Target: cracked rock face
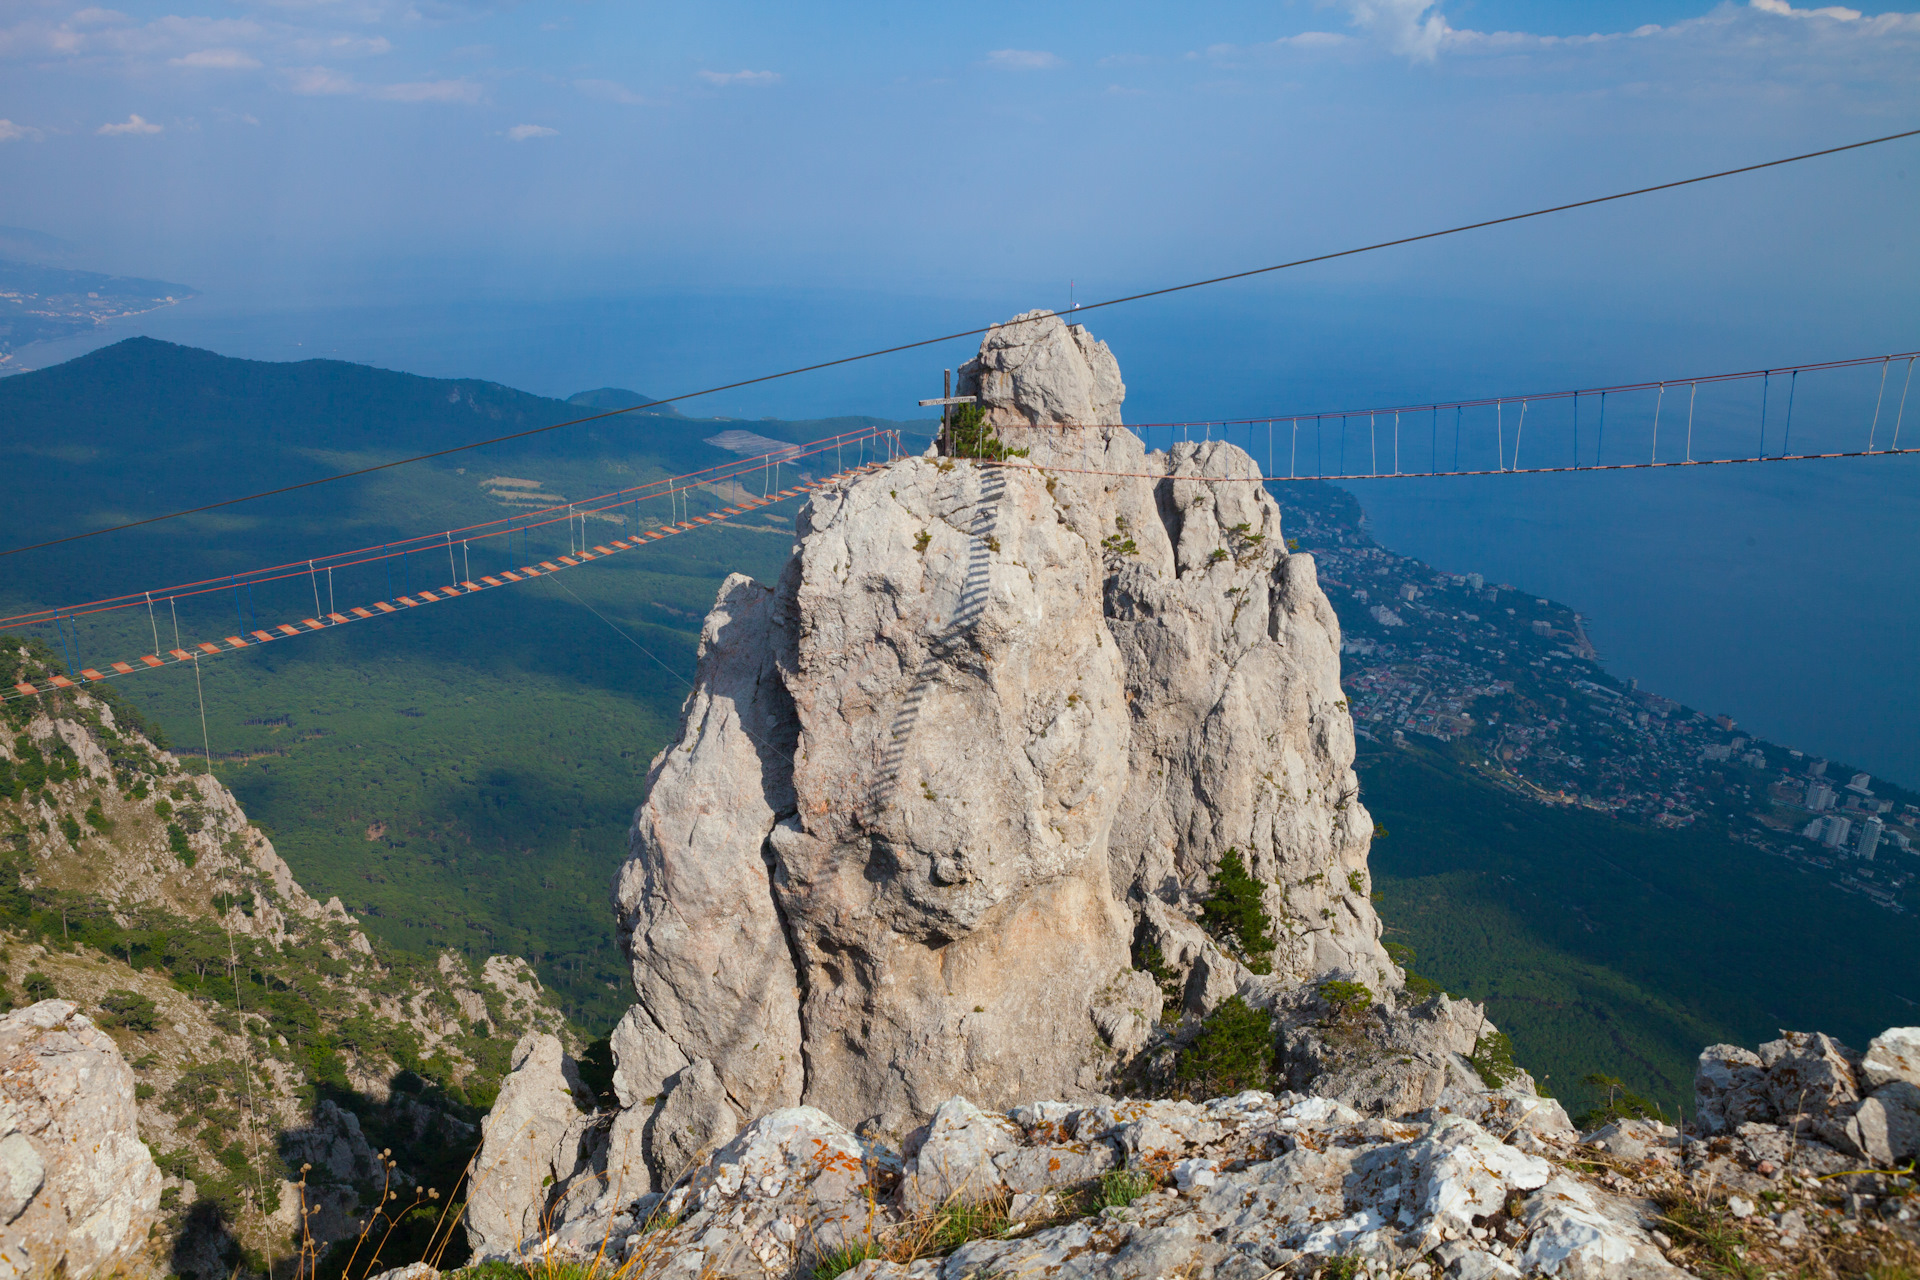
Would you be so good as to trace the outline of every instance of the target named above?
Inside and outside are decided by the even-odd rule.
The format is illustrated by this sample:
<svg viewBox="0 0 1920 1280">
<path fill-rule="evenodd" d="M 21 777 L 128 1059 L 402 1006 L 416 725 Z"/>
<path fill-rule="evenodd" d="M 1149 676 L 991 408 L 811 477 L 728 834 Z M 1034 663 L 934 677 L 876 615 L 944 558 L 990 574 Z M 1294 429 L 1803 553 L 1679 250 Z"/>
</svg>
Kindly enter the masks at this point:
<svg viewBox="0 0 1920 1280">
<path fill-rule="evenodd" d="M 1153 454 L 1117 425 L 1063 432 L 1062 424 L 1117 424 L 1124 390 L 1113 355 L 1079 328 L 1048 317 L 990 333 L 960 383 L 979 392 L 1006 441 L 1030 452 L 1005 467 L 931 457 L 902 459 L 816 495 L 798 517 L 795 552 L 776 586 L 728 578 L 704 627 L 698 676 L 679 739 L 654 761 L 613 897 L 639 1000 L 613 1037 L 622 1106 L 648 1116 L 647 1161 L 657 1171 L 694 1155 L 655 1120 L 679 1081 L 700 1080 L 714 1142 L 753 1116 L 804 1103 L 864 1132 L 900 1136 L 956 1094 L 1001 1107 L 1027 1096 L 1089 1097 L 1152 1039 L 1168 996 L 1198 1016 L 1236 992 L 1263 1004 L 1299 983 L 1338 974 L 1383 993 L 1401 982 L 1379 945 L 1365 865 L 1373 823 L 1357 799 L 1351 722 L 1338 683 L 1338 626 L 1306 556 L 1287 554 L 1277 509 L 1246 452 L 1218 441 Z M 1242 955 L 1198 927 L 1200 906 L 1229 850 L 1262 882 L 1278 945 L 1270 957 Z M 1153 945 L 1183 985 L 1167 994 L 1131 960 L 1138 946 Z"/>
<path fill-rule="evenodd" d="M 0 1278 L 63 1276 L 78 1280 L 136 1270 L 157 1216 L 163 1177 L 136 1131 L 134 1077 L 116 1045 L 69 1001 L 48 999 L 0 1018 Z"/>
</svg>

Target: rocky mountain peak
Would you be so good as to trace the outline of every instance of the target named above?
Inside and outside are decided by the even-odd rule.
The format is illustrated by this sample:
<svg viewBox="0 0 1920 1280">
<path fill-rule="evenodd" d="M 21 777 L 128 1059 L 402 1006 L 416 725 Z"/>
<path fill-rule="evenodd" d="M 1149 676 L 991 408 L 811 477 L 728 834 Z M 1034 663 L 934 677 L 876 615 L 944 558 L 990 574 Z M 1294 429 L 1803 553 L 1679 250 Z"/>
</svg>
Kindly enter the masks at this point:
<svg viewBox="0 0 1920 1280">
<path fill-rule="evenodd" d="M 985 402 L 988 443 L 895 460 L 816 493 L 798 515 L 793 553 L 773 585 L 730 576 L 704 624 L 697 677 L 676 741 L 653 760 L 613 899 L 638 998 L 611 1037 L 619 1107 L 585 1125 L 563 1103 L 564 1058 L 528 1045 L 474 1169 L 476 1256 L 514 1255 L 533 1221 L 563 1250 L 639 1230 L 642 1191 L 677 1213 L 709 1156 L 756 1148 L 774 1130 L 908 1166 L 894 1191 L 903 1214 L 947 1198 L 979 1160 L 1029 1160 L 997 1112 L 1129 1108 L 1112 1097 L 1287 1086 L 1376 1117 L 1402 1117 L 1493 1088 L 1469 1061 L 1492 1031 L 1479 1007 L 1442 996 L 1416 1002 L 1381 947 L 1366 866 L 1373 822 L 1358 798 L 1352 725 L 1339 684 L 1339 628 L 1307 555 L 1292 554 L 1254 459 L 1222 441 L 1151 452 L 1117 421 L 1124 390 L 1113 355 L 1083 329 L 1043 315 L 990 333 L 961 377 Z M 1245 1069 L 1196 1069 L 1207 1036 L 1242 1043 Z M 1531 1100 L 1526 1073 L 1504 1069 L 1496 1082 Z M 955 1148 L 935 1156 L 926 1145 L 951 1121 Z M 1085 1177 L 1106 1166 L 1084 1151 L 1068 1162 Z"/>
<path fill-rule="evenodd" d="M 956 1094 L 999 1108 L 1037 1097 L 1096 1099 L 1123 1082 L 1168 1075 L 1177 1045 L 1230 997 L 1268 1009 L 1328 978 L 1386 997 L 1402 980 L 1381 949 L 1365 871 L 1372 822 L 1357 799 L 1351 723 L 1338 684 L 1338 628 L 1307 557 L 1287 553 L 1277 509 L 1246 452 L 1217 441 L 1151 453 L 1116 421 L 1124 390 L 1113 354 L 1080 327 L 1047 316 L 989 333 L 961 386 L 978 387 L 1005 442 L 1028 452 L 1005 460 L 905 457 L 815 495 L 798 517 L 794 551 L 777 584 L 729 577 L 703 627 L 698 675 L 677 741 L 654 759 L 613 896 L 638 1000 L 612 1037 L 622 1109 L 607 1130 L 604 1176 L 657 1187 L 756 1115 L 804 1104 L 877 1138 L 898 1139 Z M 1474 1043 L 1447 1013 L 1444 1038 Z M 1408 1096 L 1438 1092 L 1443 1070 Z"/>
<path fill-rule="evenodd" d="M 979 395 L 991 426 L 1015 427 L 1119 425 L 1125 390 L 1117 361 L 1105 343 L 1094 339 L 1083 325 L 1069 325 L 1052 312 L 1037 310 L 1016 315 L 1008 324 L 991 328 L 983 340 L 979 354 L 959 369 L 957 395 Z"/>
</svg>

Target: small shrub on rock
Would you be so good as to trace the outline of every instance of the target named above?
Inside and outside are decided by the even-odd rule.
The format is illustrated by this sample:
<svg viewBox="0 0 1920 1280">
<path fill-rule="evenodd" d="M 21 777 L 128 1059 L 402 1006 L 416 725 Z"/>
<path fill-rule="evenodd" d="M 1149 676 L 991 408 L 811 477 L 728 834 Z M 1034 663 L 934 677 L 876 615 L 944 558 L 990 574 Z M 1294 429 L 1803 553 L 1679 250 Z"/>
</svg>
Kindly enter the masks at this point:
<svg viewBox="0 0 1920 1280">
<path fill-rule="evenodd" d="M 1276 945 L 1272 932 L 1272 921 L 1264 906 L 1264 883 L 1250 875 L 1236 847 L 1230 847 L 1225 853 L 1213 878 L 1212 892 L 1203 904 L 1202 925 L 1218 940 L 1230 946 L 1240 960 L 1255 974 L 1271 973 L 1271 957 Z"/>
<path fill-rule="evenodd" d="M 1489 1089 L 1501 1088 L 1518 1073 L 1519 1069 L 1514 1060 L 1511 1040 L 1504 1031 L 1480 1036 L 1469 1062 Z"/>
<path fill-rule="evenodd" d="M 1090 1185 L 1082 1199 L 1081 1212 L 1085 1215 L 1092 1215 L 1112 1207 L 1125 1208 L 1154 1189 L 1154 1183 L 1151 1177 L 1142 1172 L 1117 1169 L 1102 1174 Z"/>
<path fill-rule="evenodd" d="M 1373 1006 L 1373 992 L 1362 983 L 1330 978 L 1318 985 L 1317 993 L 1329 1009 L 1328 1022 L 1348 1026 L 1357 1024 Z"/>
<path fill-rule="evenodd" d="M 984 409 L 977 404 L 956 406 L 948 425 L 948 435 L 954 456 L 1003 462 L 1010 457 L 1027 457 L 1030 450 L 1009 448 L 998 436 L 993 427 L 987 423 Z"/>
<path fill-rule="evenodd" d="M 1604 1102 L 1574 1119 L 1575 1126 L 1583 1132 L 1589 1132 L 1622 1119 L 1642 1119 L 1665 1123 L 1663 1109 L 1657 1103 L 1632 1092 L 1620 1078 L 1594 1073 L 1584 1077 L 1582 1083 L 1604 1094 Z"/>
<path fill-rule="evenodd" d="M 1181 975 L 1166 962 L 1164 954 L 1158 946 L 1143 940 L 1136 940 L 1132 959 L 1133 967 L 1146 973 L 1154 979 L 1163 997 L 1161 1019 L 1165 1024 L 1180 1020 L 1184 995 Z"/>
<path fill-rule="evenodd" d="M 1253 1089 L 1270 1089 L 1275 1071 L 1275 1049 L 1271 1013 L 1251 1007 L 1237 994 L 1221 1004 L 1204 1022 L 1197 1036 L 1177 1056 L 1174 1074 L 1184 1092 L 1201 1097 L 1225 1096 Z"/>
<path fill-rule="evenodd" d="M 864 1262 L 877 1259 L 885 1259 L 885 1252 L 873 1241 L 864 1241 L 829 1251 L 818 1258 L 810 1272 L 811 1280 L 833 1280 Z"/>
</svg>

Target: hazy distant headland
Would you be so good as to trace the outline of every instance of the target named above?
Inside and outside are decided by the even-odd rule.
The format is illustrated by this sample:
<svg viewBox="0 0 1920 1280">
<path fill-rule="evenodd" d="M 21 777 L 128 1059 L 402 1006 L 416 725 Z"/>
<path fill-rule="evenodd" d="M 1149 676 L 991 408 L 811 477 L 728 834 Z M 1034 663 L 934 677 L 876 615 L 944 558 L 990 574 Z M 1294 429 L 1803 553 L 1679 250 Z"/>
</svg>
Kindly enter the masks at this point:
<svg viewBox="0 0 1920 1280">
<path fill-rule="evenodd" d="M 198 296 L 198 291 L 188 286 L 153 280 L 66 269 L 0 258 L 0 370 L 13 360 L 15 351 L 30 344 L 77 336 L 110 321 L 155 310 Z"/>
</svg>

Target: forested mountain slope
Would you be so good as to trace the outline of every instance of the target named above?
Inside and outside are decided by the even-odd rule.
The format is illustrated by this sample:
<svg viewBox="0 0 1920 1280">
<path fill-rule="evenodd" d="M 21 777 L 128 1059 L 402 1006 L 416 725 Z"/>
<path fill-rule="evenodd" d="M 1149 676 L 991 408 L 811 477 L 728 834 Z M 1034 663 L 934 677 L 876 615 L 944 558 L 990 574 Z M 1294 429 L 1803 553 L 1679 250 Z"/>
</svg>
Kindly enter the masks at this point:
<svg viewBox="0 0 1920 1280">
<path fill-rule="evenodd" d="M 203 705 L 215 770 L 317 896 L 338 895 L 374 938 L 423 952 L 450 946 L 477 963 L 496 951 L 527 955 L 581 1026 L 606 1031 L 624 1005 L 624 970 L 607 929 L 606 890 L 649 759 L 675 726 L 701 618 L 728 570 L 772 574 L 789 547 L 791 502 L 556 579 L 202 664 L 200 689 L 184 667 L 138 676 L 124 688 L 176 741 L 200 743 Z M 10 547 L 646 401 L 646 396 L 609 388 L 558 401 L 479 381 L 430 379 L 332 361 L 267 364 L 136 338 L 56 367 L 0 380 L 0 456 L 14 500 L 0 506 L 0 544 Z M 761 446 L 724 433 L 795 443 L 849 430 L 872 419 L 796 423 L 685 418 L 665 406 L 233 508 L 13 557 L 0 570 L 0 613 L 83 600 L 228 573 L 540 509 L 730 460 Z M 219 590 L 179 602 L 178 634 L 189 639 L 313 613 L 316 591 L 350 604 L 445 580 L 446 551 L 310 582 L 304 574 L 270 588 Z M 175 612 L 82 616 L 35 632 L 77 668 L 173 645 Z M 566 550 L 565 522 L 512 539 L 512 564 Z M 465 549 L 474 574 L 510 563 L 498 539 Z M 738 493 L 698 490 L 696 512 Z M 793 465 L 765 479 L 794 483 Z"/>
<path fill-rule="evenodd" d="M 58 997 L 71 1001 L 112 1035 L 136 1072 L 140 1135 L 166 1176 L 164 1238 L 153 1241 L 159 1261 L 185 1277 L 227 1278 L 244 1259 L 254 1271 L 270 1256 L 285 1260 L 298 1241 L 301 1165 L 318 1212 L 310 1228 L 324 1239 L 354 1235 L 353 1219 L 381 1201 L 387 1181 L 408 1200 L 417 1188 L 453 1192 L 521 1033 L 563 1029 L 563 1018 L 518 956 L 417 955 L 372 942 L 336 898 L 322 904 L 306 893 L 266 837 L 203 764 L 175 756 L 128 701 L 99 686 L 0 707 L 0 1007 Z M 9 684 L 59 670 L 45 646 L 0 635 L 0 673 Z"/>
</svg>

